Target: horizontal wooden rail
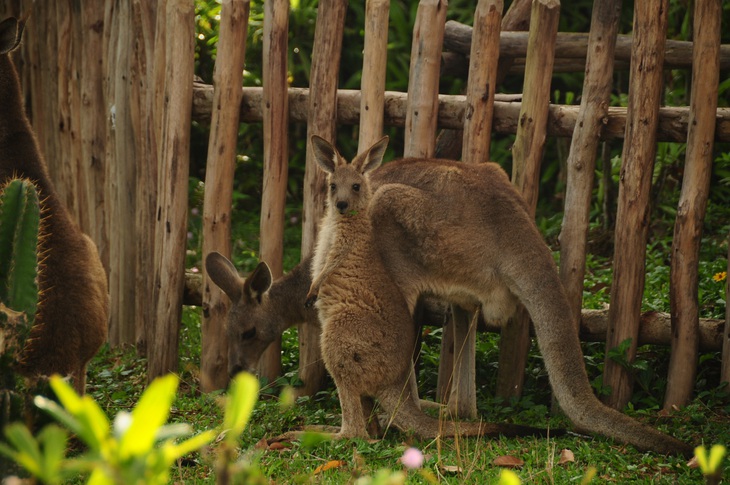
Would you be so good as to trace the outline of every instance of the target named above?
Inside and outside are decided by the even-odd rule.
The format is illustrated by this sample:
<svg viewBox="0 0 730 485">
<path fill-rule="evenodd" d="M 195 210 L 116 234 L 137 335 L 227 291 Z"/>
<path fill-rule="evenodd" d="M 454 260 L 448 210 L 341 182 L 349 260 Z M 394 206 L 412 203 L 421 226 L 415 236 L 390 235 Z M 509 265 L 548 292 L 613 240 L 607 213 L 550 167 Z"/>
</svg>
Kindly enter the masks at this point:
<svg viewBox="0 0 730 485">
<path fill-rule="evenodd" d="M 689 107 L 662 107 L 659 111 L 658 141 L 686 143 L 689 114 Z M 494 106 L 493 131 L 503 134 L 515 134 L 521 105 L 517 96 L 497 94 Z M 548 119 L 548 135 L 558 137 L 571 137 L 579 111 L 579 105 L 550 105 Z M 462 129 L 466 102 L 464 95 L 439 95 L 439 109 L 438 128 Z M 360 92 L 356 90 L 338 90 L 337 123 L 344 125 L 355 125 L 359 123 L 360 103 Z M 263 87 L 244 87 L 240 118 L 242 122 L 261 122 L 263 117 Z M 385 95 L 385 126 L 405 126 L 407 93 L 387 91 Z M 193 119 L 197 121 L 209 121 L 211 112 L 213 91 L 212 85 L 195 83 L 193 93 Z M 601 140 L 623 139 L 625 130 L 627 108 L 611 107 L 601 133 Z M 289 105 L 290 121 L 306 123 L 309 106 L 309 90 L 305 88 L 289 88 Z M 730 108 L 717 108 L 715 142 L 730 142 Z M 516 101 L 504 101 L 509 98 Z"/>
<path fill-rule="evenodd" d="M 669 313 L 649 311 L 642 313 L 640 318 L 639 345 L 651 344 L 656 345 L 669 345 L 671 341 L 671 319 Z M 593 310 L 583 309 L 580 324 L 580 337 L 583 342 L 605 342 L 608 318 L 608 310 Z M 699 350 L 705 352 L 721 351 L 723 343 L 723 336 L 724 320 L 701 318 L 699 324 Z M 425 325 L 440 327 L 448 316 L 448 306 L 432 299 L 427 299 L 423 316 Z M 200 306 L 202 301 L 201 291 L 202 279 L 201 274 L 186 272 L 184 304 L 192 306 Z M 497 324 L 480 322 L 479 329 L 491 332 L 501 332 L 501 327 Z"/>
<path fill-rule="evenodd" d="M 555 49 L 556 62 L 563 62 L 567 59 L 580 59 L 585 60 L 587 52 L 588 33 L 558 33 Z M 444 48 L 467 56 L 470 51 L 472 32 L 472 27 L 455 21 L 447 21 L 445 26 L 444 43 Z M 692 53 L 693 43 L 688 41 L 667 40 L 664 61 L 664 69 L 690 69 L 692 65 Z M 528 32 L 502 32 L 500 38 L 500 57 L 521 58 L 526 57 Z M 615 51 L 615 59 L 620 62 L 618 66 L 627 68 L 631 55 L 632 35 L 618 35 Z M 730 69 L 730 45 L 725 44 L 720 47 L 720 70 Z"/>
</svg>

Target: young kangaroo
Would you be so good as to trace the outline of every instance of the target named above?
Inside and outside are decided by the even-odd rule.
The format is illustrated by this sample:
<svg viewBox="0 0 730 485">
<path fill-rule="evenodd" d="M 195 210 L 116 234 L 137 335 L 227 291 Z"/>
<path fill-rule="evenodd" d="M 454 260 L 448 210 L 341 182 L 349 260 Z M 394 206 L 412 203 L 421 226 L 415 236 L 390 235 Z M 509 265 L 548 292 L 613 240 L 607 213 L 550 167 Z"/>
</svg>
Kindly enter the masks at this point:
<svg viewBox="0 0 730 485">
<path fill-rule="evenodd" d="M 60 201 L 52 185 L 30 124 L 25 114 L 18 75 L 9 55 L 20 43 L 24 24 L 13 17 L 0 22 L 0 183 L 12 176 L 26 177 L 36 183 L 43 206 L 43 223 L 45 236 L 40 239 L 39 254 L 43 256 L 39 264 L 39 304 L 34 324 L 17 370 L 26 376 L 33 377 L 55 373 L 72 376 L 75 388 L 80 394 L 85 390 L 86 365 L 106 340 L 108 311 L 107 279 L 95 246 L 89 237 L 82 233 Z"/>
<path fill-rule="evenodd" d="M 664 453 L 692 455 L 693 447 L 603 405 L 594 395 L 585 370 L 582 352 L 567 300 L 552 257 L 522 199 L 503 170 L 494 163 L 467 164 L 437 159 L 406 159 L 389 163 L 370 173 L 370 184 L 375 192 L 369 210 L 375 245 L 388 273 L 410 306 L 423 293 L 469 307 L 480 305 L 486 318 L 491 320 L 508 318 L 517 300 L 524 304 L 533 320 L 537 340 L 554 393 L 563 411 L 579 430 L 611 437 L 641 449 Z M 271 273 L 263 261 L 244 282 L 231 263 L 218 254 L 210 254 L 205 263 L 210 278 L 230 296 L 233 303 L 228 319 L 230 369 L 253 369 L 266 346 L 290 326 L 303 322 L 316 324 L 313 313 L 303 306 L 311 282 L 310 261 L 305 259 L 287 275 L 272 283 Z"/>
<path fill-rule="evenodd" d="M 411 355 L 416 342 L 416 334 L 408 304 L 384 267 L 374 241 L 368 205 L 372 196 L 368 174 L 381 164 L 388 138 L 384 137 L 349 163 L 324 139 L 314 136 L 312 140 L 316 161 L 328 174 L 329 193 L 326 214 L 322 222 L 313 263 L 314 278 L 307 297 L 308 303 L 315 300 L 322 326 L 321 346 L 324 363 L 334 380 L 338 390 L 342 412 L 342 428 L 335 438 L 368 437 L 363 398 L 376 397 L 396 426 L 421 438 L 461 435 L 507 435 L 544 434 L 545 430 L 509 424 L 463 423 L 457 425 L 450 421 L 439 421 L 423 413 L 417 405 L 409 386 L 412 367 Z"/>
</svg>

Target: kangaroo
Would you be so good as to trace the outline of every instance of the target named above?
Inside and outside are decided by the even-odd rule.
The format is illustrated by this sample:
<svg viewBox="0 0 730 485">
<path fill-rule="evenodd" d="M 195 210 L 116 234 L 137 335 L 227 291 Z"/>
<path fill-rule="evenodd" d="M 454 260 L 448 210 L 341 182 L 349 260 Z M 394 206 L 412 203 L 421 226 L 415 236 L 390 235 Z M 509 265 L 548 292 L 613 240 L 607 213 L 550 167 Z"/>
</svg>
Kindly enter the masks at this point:
<svg viewBox="0 0 730 485">
<path fill-rule="evenodd" d="M 479 304 L 486 319 L 505 320 L 518 300 L 525 305 L 532 319 L 538 344 L 543 357 L 554 394 L 563 411 L 579 431 L 604 435 L 647 451 L 692 456 L 693 447 L 604 405 L 594 395 L 586 374 L 581 348 L 567 300 L 552 257 L 522 199 L 501 167 L 491 162 L 474 164 L 432 159 L 404 159 L 386 164 L 370 173 L 370 185 L 375 192 L 369 210 L 374 236 L 373 241 L 387 271 L 411 308 L 419 294 L 432 295 L 468 308 Z M 286 328 L 300 322 L 316 324 L 315 313 L 303 307 L 311 282 L 310 259 L 305 259 L 287 275 L 272 283 L 271 273 L 263 261 L 244 282 L 225 258 L 211 254 L 206 263 L 209 277 L 230 296 L 233 304 L 228 317 L 230 369 L 254 369 L 263 349 Z"/>
<path fill-rule="evenodd" d="M 505 435 L 544 434 L 545 430 L 516 425 L 505 424 L 440 422 L 422 412 L 409 388 L 412 374 L 411 352 L 402 351 L 415 347 L 416 332 L 406 300 L 386 270 L 376 249 L 368 207 L 372 195 L 369 182 L 369 172 L 381 165 L 388 140 L 386 136 L 348 163 L 330 143 L 314 135 L 312 139 L 316 163 L 328 174 L 329 193 L 326 214 L 321 224 L 312 269 L 315 276 L 307 296 L 307 303 L 315 302 L 322 328 L 321 344 L 324 363 L 337 385 L 342 411 L 342 428 L 333 438 L 368 437 L 363 399 L 376 396 L 396 427 L 413 433 L 420 438 L 461 435 Z"/>
<path fill-rule="evenodd" d="M 38 283 L 40 299 L 34 323 L 17 368 L 20 374 L 33 378 L 54 373 L 72 376 L 76 391 L 82 394 L 85 389 L 87 363 L 107 339 L 108 301 L 107 278 L 94 244 L 76 225 L 54 190 L 30 124 L 24 111 L 19 78 L 9 54 L 20 44 L 24 23 L 12 17 L 0 22 L 0 127 L 0 183 L 13 176 L 25 177 L 33 181 L 38 188 L 43 207 L 43 231 L 46 235 L 38 242 L 40 255 Z"/>
</svg>

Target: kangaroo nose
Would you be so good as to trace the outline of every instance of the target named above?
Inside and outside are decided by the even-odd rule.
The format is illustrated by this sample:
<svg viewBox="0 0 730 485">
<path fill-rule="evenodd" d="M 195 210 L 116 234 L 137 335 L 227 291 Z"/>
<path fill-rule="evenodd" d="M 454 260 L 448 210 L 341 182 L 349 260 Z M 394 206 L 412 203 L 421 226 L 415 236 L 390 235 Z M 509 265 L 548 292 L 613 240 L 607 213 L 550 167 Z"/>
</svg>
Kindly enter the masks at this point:
<svg viewBox="0 0 730 485">
<path fill-rule="evenodd" d="M 348 203 L 345 201 L 338 201 L 336 204 L 336 206 L 340 213 L 343 213 L 348 207 Z"/>
</svg>

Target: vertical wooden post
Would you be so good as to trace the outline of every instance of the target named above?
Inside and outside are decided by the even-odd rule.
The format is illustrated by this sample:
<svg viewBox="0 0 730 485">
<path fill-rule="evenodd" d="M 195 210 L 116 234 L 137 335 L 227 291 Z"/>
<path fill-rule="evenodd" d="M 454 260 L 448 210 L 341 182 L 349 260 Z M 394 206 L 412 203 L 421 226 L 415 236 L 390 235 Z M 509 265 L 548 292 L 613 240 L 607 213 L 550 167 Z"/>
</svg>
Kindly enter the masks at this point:
<svg viewBox="0 0 730 485">
<path fill-rule="evenodd" d="M 109 287 L 111 296 L 109 342 L 114 346 L 135 342 L 136 275 L 130 269 L 136 266 L 136 233 L 135 229 L 136 193 L 136 162 L 137 156 L 130 103 L 131 81 L 130 74 L 134 58 L 133 53 L 131 0 L 122 0 L 105 13 L 105 25 L 109 26 L 107 86 L 107 159 L 115 161 L 109 164 L 106 189 L 111 199 L 109 209 L 110 223 L 110 262 Z"/>
<path fill-rule="evenodd" d="M 692 82 L 685 166 L 672 244 L 672 254 L 670 270 L 670 297 L 672 332 L 672 342 L 664 409 L 669 410 L 676 406 L 684 406 L 689 402 L 694 388 L 698 359 L 699 329 L 698 274 L 700 242 L 707 201 L 709 195 L 713 160 L 713 147 L 719 78 L 720 23 L 722 8 L 719 0 L 696 1 L 694 9 L 694 38 L 692 58 Z"/>
<path fill-rule="evenodd" d="M 631 362 L 635 357 L 642 297 L 644 288 L 646 240 L 649 221 L 649 200 L 654 159 L 656 154 L 656 133 L 658 121 L 658 111 L 662 93 L 662 74 L 668 17 L 668 0 L 647 0 L 634 3 L 634 23 L 627 120 L 620 180 L 615 237 L 614 272 L 611 294 L 606 349 L 607 353 L 627 339 L 632 339 L 626 359 Z M 629 371 L 607 356 L 605 363 L 603 384 L 611 388 L 611 394 L 605 400 L 607 404 L 617 409 L 623 408 L 630 398 L 633 380 Z"/>
<path fill-rule="evenodd" d="M 334 143 L 336 136 L 337 87 L 347 0 L 320 0 L 316 26 L 310 80 L 310 103 L 308 117 L 308 126 L 306 164 L 303 193 L 304 197 L 302 247 L 302 259 L 312 253 L 317 237 L 317 227 L 324 211 L 326 193 L 324 174 L 316 165 L 311 144 L 311 136 L 315 134 Z M 322 388 L 325 376 L 325 370 L 322 360 L 319 340 L 320 330 L 309 325 L 299 325 L 299 347 L 300 363 L 299 376 L 304 384 L 301 390 L 302 394 L 312 394 Z"/>
<path fill-rule="evenodd" d="M 500 29 L 503 7 L 503 0 L 479 0 L 474 16 L 473 33 L 470 56 L 470 63 L 463 137 L 463 160 L 467 163 L 477 163 L 489 160 L 493 107 L 499 57 Z M 473 418 L 477 416 L 476 399 L 476 364 L 475 360 L 477 316 L 453 305 L 452 313 L 453 343 L 453 382 L 451 387 L 448 408 L 451 414 L 467 418 Z"/>
<path fill-rule="evenodd" d="M 262 204 L 260 226 L 260 258 L 268 263 L 275 280 L 283 274 L 283 244 L 288 168 L 288 79 L 287 60 L 289 5 L 289 0 L 269 0 L 264 5 L 263 80 L 263 96 L 264 170 Z M 263 354 L 259 363 L 259 374 L 272 382 L 281 374 L 281 337 L 278 337 Z"/>
<path fill-rule="evenodd" d="M 181 314 L 184 285 L 184 263 L 187 228 L 187 195 L 189 167 L 189 140 L 192 106 L 192 89 L 194 54 L 194 4 L 188 0 L 171 0 L 167 3 L 165 14 L 167 21 L 166 61 L 163 130 L 161 141 L 160 175 L 156 242 L 156 256 L 155 281 L 159 291 L 152 341 L 156 345 L 149 345 L 148 380 L 170 372 L 177 372 L 179 323 Z"/>
<path fill-rule="evenodd" d="M 540 0 L 533 2 L 531 15 L 524 82 L 523 96 L 516 138 L 513 147 L 513 160 L 512 181 L 525 198 L 528 206 L 534 215 L 538 197 L 540 168 L 546 135 L 547 119 L 556 40 L 561 3 L 557 0 Z M 528 351 L 530 346 L 529 325 L 529 316 L 522 306 L 517 314 L 502 330 L 500 342 L 499 372 L 497 386 L 497 394 L 502 397 L 521 396 Z"/>
<path fill-rule="evenodd" d="M 365 26 L 364 53 L 361 87 L 360 118 L 358 146 L 358 154 L 374 144 L 383 135 L 384 113 L 384 96 L 387 61 L 388 25 L 390 5 L 390 0 L 366 0 Z"/>
<path fill-rule="evenodd" d="M 595 0 L 592 15 L 581 104 L 573 135 L 567 162 L 567 184 L 564 207 L 564 213 L 560 236 L 560 276 L 568 297 L 577 331 L 579 325 L 585 272 L 586 243 L 598 145 L 604 119 L 607 115 L 613 81 L 614 54 L 620 18 L 621 0 Z"/>
<path fill-rule="evenodd" d="M 432 157 L 434 153 L 438 110 L 438 93 L 440 73 L 440 65 L 447 6 L 447 0 L 420 0 L 413 32 L 406 114 L 404 153 L 406 157 Z"/>
<path fill-rule="evenodd" d="M 216 250 L 230 259 L 231 253 L 231 228 L 232 198 L 239 120 L 248 21 L 250 0 L 223 0 L 221 10 L 220 32 L 213 78 L 214 88 L 209 147 L 207 157 L 203 217 L 203 255 Z M 230 301 L 220 288 L 210 282 L 204 272 L 201 365 L 201 387 L 204 392 L 225 388 L 228 382 L 228 359 L 225 323 Z"/>
</svg>

